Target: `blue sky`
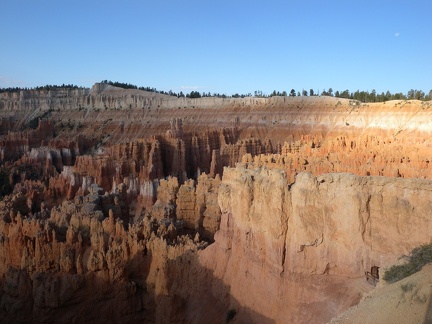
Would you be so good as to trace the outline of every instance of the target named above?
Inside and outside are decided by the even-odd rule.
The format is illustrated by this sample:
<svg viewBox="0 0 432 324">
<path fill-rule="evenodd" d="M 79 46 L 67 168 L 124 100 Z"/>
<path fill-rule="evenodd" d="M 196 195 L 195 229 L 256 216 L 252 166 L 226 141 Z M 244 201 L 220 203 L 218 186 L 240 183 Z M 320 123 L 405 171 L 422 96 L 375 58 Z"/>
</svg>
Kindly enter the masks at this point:
<svg viewBox="0 0 432 324">
<path fill-rule="evenodd" d="M 70 83 L 89 87 L 94 83 L 105 79 L 153 87 L 160 90 L 214 92 L 230 94 L 252 92 L 260 90 L 268 94 L 274 91 L 311 89 L 356 90 L 406 92 L 410 89 L 420 89 L 428 93 L 432 88 L 432 18 L 432 0 L 326 1 L 322 0 L 300 1 L 243 1 L 239 0 L 197 1 L 152 1 L 116 0 L 92 1 L 2 0 L 0 4 L 0 87 L 32 87 L 40 85 Z"/>
</svg>

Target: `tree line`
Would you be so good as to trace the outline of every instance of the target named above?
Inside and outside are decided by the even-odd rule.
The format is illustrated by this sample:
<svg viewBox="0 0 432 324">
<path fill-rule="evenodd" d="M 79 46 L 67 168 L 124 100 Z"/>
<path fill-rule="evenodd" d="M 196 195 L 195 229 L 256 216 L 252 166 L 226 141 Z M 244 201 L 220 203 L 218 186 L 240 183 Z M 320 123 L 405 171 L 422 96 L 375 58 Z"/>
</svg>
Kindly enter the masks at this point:
<svg viewBox="0 0 432 324">
<path fill-rule="evenodd" d="M 19 87 L 14 87 L 0 88 L 0 93 L 7 92 L 9 93 L 18 92 L 25 90 L 43 90 L 48 91 L 52 89 L 84 89 L 84 87 L 71 84 L 64 84 L 60 85 L 50 85 L 38 86 L 33 88 L 23 87 L 25 88 Z"/>
<path fill-rule="evenodd" d="M 297 91 L 291 88 L 291 92 L 274 90 L 271 94 L 264 94 L 261 90 L 257 90 L 252 93 L 241 94 L 237 93 L 230 95 L 206 92 L 201 93 L 195 90 L 185 94 L 181 91 L 177 93 L 171 90 L 167 91 L 162 91 L 152 87 L 137 86 L 129 83 L 116 82 L 104 80 L 100 82 L 125 89 L 134 89 L 157 93 L 176 97 L 197 98 L 207 97 L 228 98 L 240 98 L 251 97 L 266 98 L 276 96 L 289 96 L 293 97 L 300 96 L 327 96 L 357 100 L 361 102 L 384 102 L 390 100 L 432 100 L 432 89 L 427 94 L 421 90 L 413 89 L 409 90 L 406 94 L 401 92 L 393 93 L 389 91 L 379 93 L 375 90 L 370 91 L 362 91 L 358 90 L 354 92 L 350 92 L 349 90 L 335 91 L 331 88 L 316 91 L 312 89 L 308 90 Z M 18 92 L 24 90 L 45 90 L 65 88 L 66 89 L 82 89 L 83 87 L 71 84 L 63 84 L 61 85 L 50 85 L 40 86 L 33 88 L 22 88 L 16 87 L 0 88 L 0 93 L 5 92 Z"/>
<path fill-rule="evenodd" d="M 141 86 L 139 87 L 135 85 L 128 83 L 124 83 L 116 81 L 115 82 L 106 80 L 104 80 L 100 82 L 106 84 L 125 89 L 133 89 L 142 90 L 150 92 L 163 94 L 178 97 L 178 94 L 177 94 L 170 90 L 171 91 L 165 92 L 167 91 L 157 90 L 156 88 L 152 87 L 145 87 Z"/>
<path fill-rule="evenodd" d="M 362 102 L 383 102 L 391 100 L 432 100 L 432 90 L 427 94 L 421 90 L 411 89 L 405 94 L 401 92 L 396 93 L 392 93 L 389 91 L 377 93 L 376 90 L 368 91 L 362 91 L 358 90 L 354 92 L 350 92 L 349 90 L 339 91 L 333 92 L 332 87 L 327 90 L 319 91 L 316 92 L 312 89 L 308 90 L 297 91 L 293 89 L 288 93 L 285 91 L 278 91 L 274 90 L 271 94 L 267 95 L 259 90 L 254 91 L 254 94 L 250 93 L 242 94 L 237 93 L 230 95 L 216 93 L 192 91 L 185 95 L 181 90 L 178 94 L 170 90 L 169 92 L 157 91 L 153 91 L 159 93 L 172 95 L 172 96 L 192 98 L 212 97 L 223 98 L 240 98 L 251 97 L 266 98 L 276 96 L 289 96 L 293 97 L 298 96 L 330 96 L 339 98 L 343 98 L 361 101 Z M 142 90 L 151 91 L 146 88 L 141 88 Z"/>
<path fill-rule="evenodd" d="M 378 93 L 374 88 L 371 92 L 358 90 L 354 92 L 350 92 L 349 90 L 340 91 L 338 90 L 334 92 L 332 88 L 325 90 L 315 92 L 312 88 L 308 91 L 303 89 L 302 92 L 293 89 L 289 92 L 288 96 L 328 96 L 356 100 L 363 102 L 384 102 L 390 100 L 432 100 L 432 91 L 431 89 L 427 95 L 423 90 L 411 89 L 405 94 L 401 92 L 393 93 L 389 91 Z M 255 91 L 255 96 L 258 97 L 287 96 L 287 95 L 286 91 L 280 92 L 275 90 L 268 96 L 262 94 L 260 91 Z"/>
</svg>

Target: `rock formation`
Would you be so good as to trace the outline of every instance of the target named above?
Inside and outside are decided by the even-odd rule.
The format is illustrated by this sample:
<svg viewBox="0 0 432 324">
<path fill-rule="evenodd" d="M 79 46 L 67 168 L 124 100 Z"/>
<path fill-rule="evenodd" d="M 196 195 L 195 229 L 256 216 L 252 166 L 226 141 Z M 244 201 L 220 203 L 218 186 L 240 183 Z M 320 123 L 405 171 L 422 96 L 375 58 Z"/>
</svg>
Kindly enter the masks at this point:
<svg viewBox="0 0 432 324">
<path fill-rule="evenodd" d="M 314 177 L 309 173 L 300 173 L 290 187 L 285 172 L 263 168 L 253 170 L 239 167 L 225 170 L 218 198 L 222 212 L 220 229 L 215 236 L 215 242 L 199 254 L 206 267 L 214 270 L 215 276 L 223 279 L 231 288 L 230 293 L 244 307 L 252 308 L 259 313 L 278 322 L 325 322 L 356 301 L 363 287 L 358 281 L 364 282 L 364 272 L 374 264 L 384 269 L 395 263 L 399 256 L 408 254 L 414 248 L 429 241 L 432 222 L 429 216 L 432 197 L 430 193 L 432 182 L 428 180 L 375 177 L 362 177 L 344 173 L 330 174 Z M 310 305 L 306 315 L 301 308 Z M 316 296 L 316 289 L 320 289 L 320 295 Z M 248 288 L 253 282 L 253 289 Z"/>
<path fill-rule="evenodd" d="M 32 90 L 0 94 L 0 318 L 4 322 L 90 322 L 99 321 L 161 323 L 220 323 L 224 321 L 266 323 L 324 323 L 359 301 L 363 293 L 375 288 L 366 282 L 363 273 L 375 265 L 383 271 L 419 245 L 430 243 L 432 194 L 432 176 L 430 164 L 430 102 L 400 101 L 372 104 L 330 97 L 214 98 L 178 98 L 137 90 L 125 90 L 97 83 L 92 89 Z"/>
</svg>

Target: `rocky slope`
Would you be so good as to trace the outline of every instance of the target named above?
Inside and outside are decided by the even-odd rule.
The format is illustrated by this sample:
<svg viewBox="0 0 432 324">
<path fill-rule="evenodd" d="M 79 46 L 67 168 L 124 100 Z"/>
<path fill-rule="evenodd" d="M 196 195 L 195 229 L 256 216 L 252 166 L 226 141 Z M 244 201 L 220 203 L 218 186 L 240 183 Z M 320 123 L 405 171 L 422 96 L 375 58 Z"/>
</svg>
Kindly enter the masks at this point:
<svg viewBox="0 0 432 324">
<path fill-rule="evenodd" d="M 323 323 L 355 304 L 374 287 L 366 282 L 363 274 L 376 264 L 383 271 L 416 246 L 430 242 L 432 194 L 430 159 L 430 102 L 402 101 L 368 104 L 328 97 L 288 97 L 227 99 L 213 98 L 190 99 L 169 97 L 137 90 L 125 90 L 97 83 L 92 89 L 33 91 L 0 95 L 0 320 L 11 322 L 91 321 L 165 323 L 220 323 L 226 321 L 241 323 Z"/>
<path fill-rule="evenodd" d="M 428 264 L 422 271 L 391 285 L 385 286 L 370 293 L 365 295 L 360 303 L 344 312 L 336 318 L 331 321 L 331 323 L 371 323 L 393 323 L 397 322 L 410 323 L 430 323 L 432 320 L 432 293 L 431 289 L 432 279 L 432 267 Z"/>
</svg>

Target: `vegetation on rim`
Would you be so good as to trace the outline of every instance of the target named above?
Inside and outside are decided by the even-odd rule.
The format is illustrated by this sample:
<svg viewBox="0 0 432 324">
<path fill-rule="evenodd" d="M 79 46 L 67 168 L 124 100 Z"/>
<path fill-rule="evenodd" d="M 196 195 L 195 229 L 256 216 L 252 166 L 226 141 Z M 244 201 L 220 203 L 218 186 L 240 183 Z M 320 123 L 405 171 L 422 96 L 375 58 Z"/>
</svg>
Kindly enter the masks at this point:
<svg viewBox="0 0 432 324">
<path fill-rule="evenodd" d="M 408 259 L 407 263 L 400 265 L 396 265 L 392 266 L 389 270 L 385 272 L 383 279 L 389 283 L 393 283 L 403 279 L 421 270 L 423 266 L 431 262 L 432 262 L 432 244 L 427 245 L 423 245 L 412 250 L 411 254 Z"/>
<path fill-rule="evenodd" d="M 286 91 L 274 91 L 269 94 L 265 94 L 262 90 L 257 90 L 252 93 L 241 94 L 235 93 L 230 96 L 225 94 L 205 92 L 201 93 L 195 90 L 185 94 L 181 91 L 177 93 L 171 90 L 167 91 L 162 91 L 152 87 L 137 86 L 129 83 L 107 80 L 102 80 L 101 83 L 106 84 L 125 89 L 135 89 L 168 95 L 180 98 L 182 97 L 193 98 L 210 97 L 227 98 L 231 97 L 234 98 L 255 97 L 264 98 L 276 96 L 292 96 L 290 97 L 300 96 L 304 97 L 309 96 L 326 96 L 356 100 L 360 102 L 384 102 L 390 100 L 432 100 L 432 89 L 427 94 L 423 90 L 411 89 L 405 94 L 401 92 L 395 93 L 389 91 L 378 93 L 374 88 L 370 91 L 359 91 L 351 92 L 347 89 L 343 91 L 335 91 L 331 88 L 316 91 L 314 89 L 298 91 L 291 89 L 289 93 Z M 71 84 L 64 84 L 60 85 L 48 85 L 31 88 L 22 88 L 16 87 L 0 88 L 0 93 L 5 92 L 18 92 L 24 90 L 44 90 L 48 91 L 52 89 L 82 89 L 83 87 Z"/>
</svg>

